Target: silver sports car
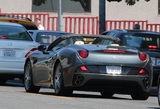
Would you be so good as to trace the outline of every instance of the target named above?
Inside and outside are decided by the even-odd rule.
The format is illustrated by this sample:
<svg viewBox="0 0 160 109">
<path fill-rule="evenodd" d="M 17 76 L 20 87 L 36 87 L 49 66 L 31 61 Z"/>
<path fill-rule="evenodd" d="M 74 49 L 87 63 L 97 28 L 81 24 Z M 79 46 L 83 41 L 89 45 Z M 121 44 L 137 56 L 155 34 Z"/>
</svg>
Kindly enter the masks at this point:
<svg viewBox="0 0 160 109">
<path fill-rule="evenodd" d="M 58 95 L 68 95 L 72 94 L 74 90 L 95 91 L 100 92 L 102 96 L 107 97 L 112 97 L 116 93 L 126 94 L 130 94 L 133 99 L 144 100 L 148 99 L 152 82 L 153 76 L 153 72 L 152 63 L 150 58 L 147 54 L 140 51 L 133 47 L 127 47 L 119 46 L 120 40 L 119 38 L 111 37 L 100 35 L 66 35 L 60 37 L 53 42 L 47 47 L 44 45 L 40 45 L 37 51 L 32 52 L 26 59 L 24 67 L 24 84 L 26 92 L 38 93 L 41 87 L 50 87 L 54 88 L 55 94 Z M 106 43 L 101 43 L 104 41 Z"/>
</svg>

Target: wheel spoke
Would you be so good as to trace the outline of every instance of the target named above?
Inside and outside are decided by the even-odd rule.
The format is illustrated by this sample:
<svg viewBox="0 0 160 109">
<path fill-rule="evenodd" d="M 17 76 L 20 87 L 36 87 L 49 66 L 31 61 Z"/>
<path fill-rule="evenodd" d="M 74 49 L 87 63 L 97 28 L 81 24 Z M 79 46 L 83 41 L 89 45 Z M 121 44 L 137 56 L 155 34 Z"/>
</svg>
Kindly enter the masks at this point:
<svg viewBox="0 0 160 109">
<path fill-rule="evenodd" d="M 60 88 L 60 84 L 59 81 L 56 80 L 55 83 L 55 88 L 57 92 Z"/>
<path fill-rule="evenodd" d="M 160 104 L 160 85 L 159 83 L 158 90 L 158 101 Z"/>
<path fill-rule="evenodd" d="M 28 64 L 25 71 L 25 79 L 24 84 L 25 82 L 25 87 L 28 89 L 29 88 L 31 79 L 30 74 L 30 66 Z"/>
<path fill-rule="evenodd" d="M 55 91 L 58 92 L 59 92 L 61 85 L 61 77 L 60 66 L 58 66 L 55 73 L 55 81 L 54 79 L 55 83 Z"/>
</svg>

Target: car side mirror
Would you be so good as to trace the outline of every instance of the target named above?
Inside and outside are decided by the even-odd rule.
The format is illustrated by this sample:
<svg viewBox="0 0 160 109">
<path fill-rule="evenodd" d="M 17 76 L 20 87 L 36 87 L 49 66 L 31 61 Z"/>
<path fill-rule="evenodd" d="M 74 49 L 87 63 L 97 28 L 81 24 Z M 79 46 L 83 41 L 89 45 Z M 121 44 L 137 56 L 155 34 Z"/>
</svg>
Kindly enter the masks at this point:
<svg viewBox="0 0 160 109">
<path fill-rule="evenodd" d="M 46 45 L 39 45 L 38 48 L 38 50 L 44 52 L 46 49 L 47 48 Z"/>
</svg>

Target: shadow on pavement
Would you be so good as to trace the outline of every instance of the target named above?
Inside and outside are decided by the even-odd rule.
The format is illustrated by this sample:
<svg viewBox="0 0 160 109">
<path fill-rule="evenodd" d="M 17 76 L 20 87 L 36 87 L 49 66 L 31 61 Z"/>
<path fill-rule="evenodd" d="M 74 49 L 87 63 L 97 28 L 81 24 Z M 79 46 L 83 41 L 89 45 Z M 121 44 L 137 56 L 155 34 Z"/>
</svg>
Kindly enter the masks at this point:
<svg viewBox="0 0 160 109">
<path fill-rule="evenodd" d="M 8 80 L 5 85 L 2 86 L 5 86 L 20 87 L 24 87 L 22 80 L 16 79 L 14 80 Z M 74 94 L 70 97 L 77 97 L 86 98 L 84 97 L 91 98 L 89 97 L 94 98 L 105 98 L 100 95 L 96 95 L 84 94 L 80 94 L 72 93 Z M 152 87 L 151 89 L 150 96 L 157 96 L 158 91 L 157 93 L 157 87 Z M 39 92 L 40 94 L 51 95 L 56 95 L 54 94 L 54 90 L 53 88 L 53 93 L 51 92 L 52 93 L 45 91 L 47 92 Z M 122 98 L 114 97 L 114 96 L 110 99 L 125 99 L 127 98 Z M 159 108 L 154 108 L 157 109 Z"/>
</svg>

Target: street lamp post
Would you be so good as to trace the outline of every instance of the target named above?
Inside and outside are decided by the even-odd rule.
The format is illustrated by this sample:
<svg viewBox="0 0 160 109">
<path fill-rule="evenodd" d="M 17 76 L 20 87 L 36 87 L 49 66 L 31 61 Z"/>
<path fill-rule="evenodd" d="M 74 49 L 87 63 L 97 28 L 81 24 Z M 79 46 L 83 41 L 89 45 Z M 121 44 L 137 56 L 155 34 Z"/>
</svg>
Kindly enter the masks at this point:
<svg viewBox="0 0 160 109">
<path fill-rule="evenodd" d="M 106 6 L 106 0 L 99 0 L 99 34 L 103 32 L 104 30 L 105 32 L 105 26 L 106 12 L 105 13 Z"/>
<path fill-rule="evenodd" d="M 59 31 L 63 31 L 63 18 L 62 5 L 62 0 L 59 0 L 58 5 L 58 29 Z"/>
<path fill-rule="evenodd" d="M 106 21 L 105 23 L 106 19 L 106 8 L 107 10 L 106 5 L 106 0 L 100 0 L 99 1 L 99 34 L 103 32 L 104 30 L 105 32 L 106 26 L 105 28 L 106 25 Z M 120 2 L 123 0 L 107 0 L 109 2 Z"/>
</svg>

